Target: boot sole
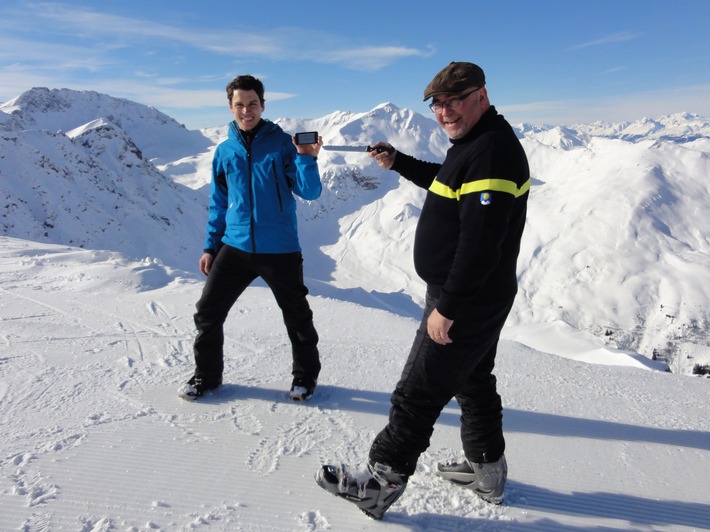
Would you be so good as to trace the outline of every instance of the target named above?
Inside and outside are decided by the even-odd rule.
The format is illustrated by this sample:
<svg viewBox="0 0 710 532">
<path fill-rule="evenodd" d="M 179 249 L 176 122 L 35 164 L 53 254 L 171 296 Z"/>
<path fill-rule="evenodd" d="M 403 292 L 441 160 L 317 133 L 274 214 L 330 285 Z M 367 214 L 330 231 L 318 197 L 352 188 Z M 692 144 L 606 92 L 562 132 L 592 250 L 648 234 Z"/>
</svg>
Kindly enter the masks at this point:
<svg viewBox="0 0 710 532">
<path fill-rule="evenodd" d="M 458 485 L 466 486 L 474 483 L 476 479 L 475 474 L 471 473 L 445 472 L 443 471 L 437 471 L 437 475 L 443 479 Z"/>
</svg>

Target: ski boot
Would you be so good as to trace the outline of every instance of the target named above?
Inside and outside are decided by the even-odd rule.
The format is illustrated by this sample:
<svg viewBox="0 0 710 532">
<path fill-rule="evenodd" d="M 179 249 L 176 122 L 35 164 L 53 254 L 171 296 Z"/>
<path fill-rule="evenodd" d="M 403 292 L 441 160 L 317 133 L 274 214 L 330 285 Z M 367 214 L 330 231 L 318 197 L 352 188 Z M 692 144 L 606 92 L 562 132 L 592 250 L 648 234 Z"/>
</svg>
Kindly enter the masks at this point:
<svg viewBox="0 0 710 532">
<path fill-rule="evenodd" d="M 502 504 L 504 496 L 504 489 L 507 477 L 507 463 L 503 454 L 497 461 L 490 463 L 479 463 L 471 462 L 465 458 L 461 461 L 449 461 L 437 464 L 437 475 L 457 485 L 470 489 L 485 501 L 495 504 Z"/>
<path fill-rule="evenodd" d="M 364 467 L 354 468 L 344 464 L 339 466 L 331 465 L 325 465 L 317 472 L 315 477 L 316 481 L 323 489 L 335 495 L 351 502 L 372 519 L 380 520 L 389 507 L 400 497 L 406 487 L 408 476 L 394 472 L 391 467 L 378 463 L 370 463 Z"/>
</svg>

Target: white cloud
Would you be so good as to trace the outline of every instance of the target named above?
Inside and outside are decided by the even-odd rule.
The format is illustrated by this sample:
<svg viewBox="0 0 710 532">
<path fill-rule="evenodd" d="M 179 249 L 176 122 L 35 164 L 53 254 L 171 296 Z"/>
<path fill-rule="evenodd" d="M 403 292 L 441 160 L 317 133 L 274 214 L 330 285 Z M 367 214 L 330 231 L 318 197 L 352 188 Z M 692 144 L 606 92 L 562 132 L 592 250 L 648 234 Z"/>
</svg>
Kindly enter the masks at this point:
<svg viewBox="0 0 710 532">
<path fill-rule="evenodd" d="M 573 50 L 619 43 L 634 40 L 640 37 L 641 33 L 623 32 L 611 34 L 597 39 L 576 45 L 572 47 Z"/>
<path fill-rule="evenodd" d="M 327 63 L 338 63 L 342 66 L 356 70 L 375 71 L 390 65 L 400 59 L 408 57 L 420 57 L 424 58 L 432 56 L 436 51 L 431 48 L 426 51 L 414 48 L 405 47 L 383 46 L 373 46 L 353 49 L 336 50 L 324 53 L 320 60 Z"/>
<path fill-rule="evenodd" d="M 33 16 L 51 21 L 55 26 L 55 31 L 62 30 L 73 37 L 98 38 L 104 43 L 108 37 L 120 42 L 134 44 L 139 39 L 177 42 L 195 49 L 238 58 L 250 58 L 258 57 L 276 60 L 310 60 L 338 64 L 344 68 L 359 70 L 377 70 L 405 57 L 429 57 L 434 53 L 432 49 L 424 50 L 409 47 L 385 46 L 355 47 L 340 36 L 321 31 L 292 27 L 271 28 L 267 31 L 249 31 L 237 26 L 233 29 L 223 30 L 165 25 L 154 21 L 108 14 L 92 10 L 74 8 L 65 4 L 44 3 L 38 6 Z M 303 54 L 304 49 L 310 51 L 314 42 L 319 43 L 319 50 L 327 49 L 332 51 L 318 54 Z"/>
</svg>

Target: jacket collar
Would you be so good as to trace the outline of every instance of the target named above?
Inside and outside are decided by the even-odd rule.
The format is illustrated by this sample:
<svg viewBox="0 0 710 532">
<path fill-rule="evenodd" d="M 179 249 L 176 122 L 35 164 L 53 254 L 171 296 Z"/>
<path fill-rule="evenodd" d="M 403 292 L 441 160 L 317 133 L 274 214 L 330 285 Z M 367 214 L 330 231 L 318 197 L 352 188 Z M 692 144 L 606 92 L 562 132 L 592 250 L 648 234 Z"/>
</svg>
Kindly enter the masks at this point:
<svg viewBox="0 0 710 532">
<path fill-rule="evenodd" d="M 463 137 L 459 139 L 450 139 L 451 143 L 455 145 L 466 143 L 476 138 L 483 132 L 489 129 L 498 114 L 494 106 L 492 104 L 481 116 L 479 120 L 469 132 Z"/>
<path fill-rule="evenodd" d="M 262 119 L 255 127 L 248 131 L 244 131 L 239 128 L 238 124 L 235 119 L 230 123 L 229 136 L 233 136 L 235 138 L 244 142 L 249 147 L 258 133 L 263 129 L 268 130 L 267 124 L 272 124 L 268 120 Z"/>
</svg>

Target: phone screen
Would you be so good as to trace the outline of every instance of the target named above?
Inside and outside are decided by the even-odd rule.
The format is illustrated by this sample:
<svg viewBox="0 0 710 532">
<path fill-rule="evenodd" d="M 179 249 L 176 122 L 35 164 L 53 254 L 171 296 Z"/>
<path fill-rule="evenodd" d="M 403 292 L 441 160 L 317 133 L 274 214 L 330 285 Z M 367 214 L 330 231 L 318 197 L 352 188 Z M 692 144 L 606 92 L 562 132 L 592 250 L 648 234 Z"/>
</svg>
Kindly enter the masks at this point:
<svg viewBox="0 0 710 532">
<path fill-rule="evenodd" d="M 296 133 L 296 144 L 314 144 L 318 142 L 318 132 L 302 132 L 300 133 Z"/>
</svg>

